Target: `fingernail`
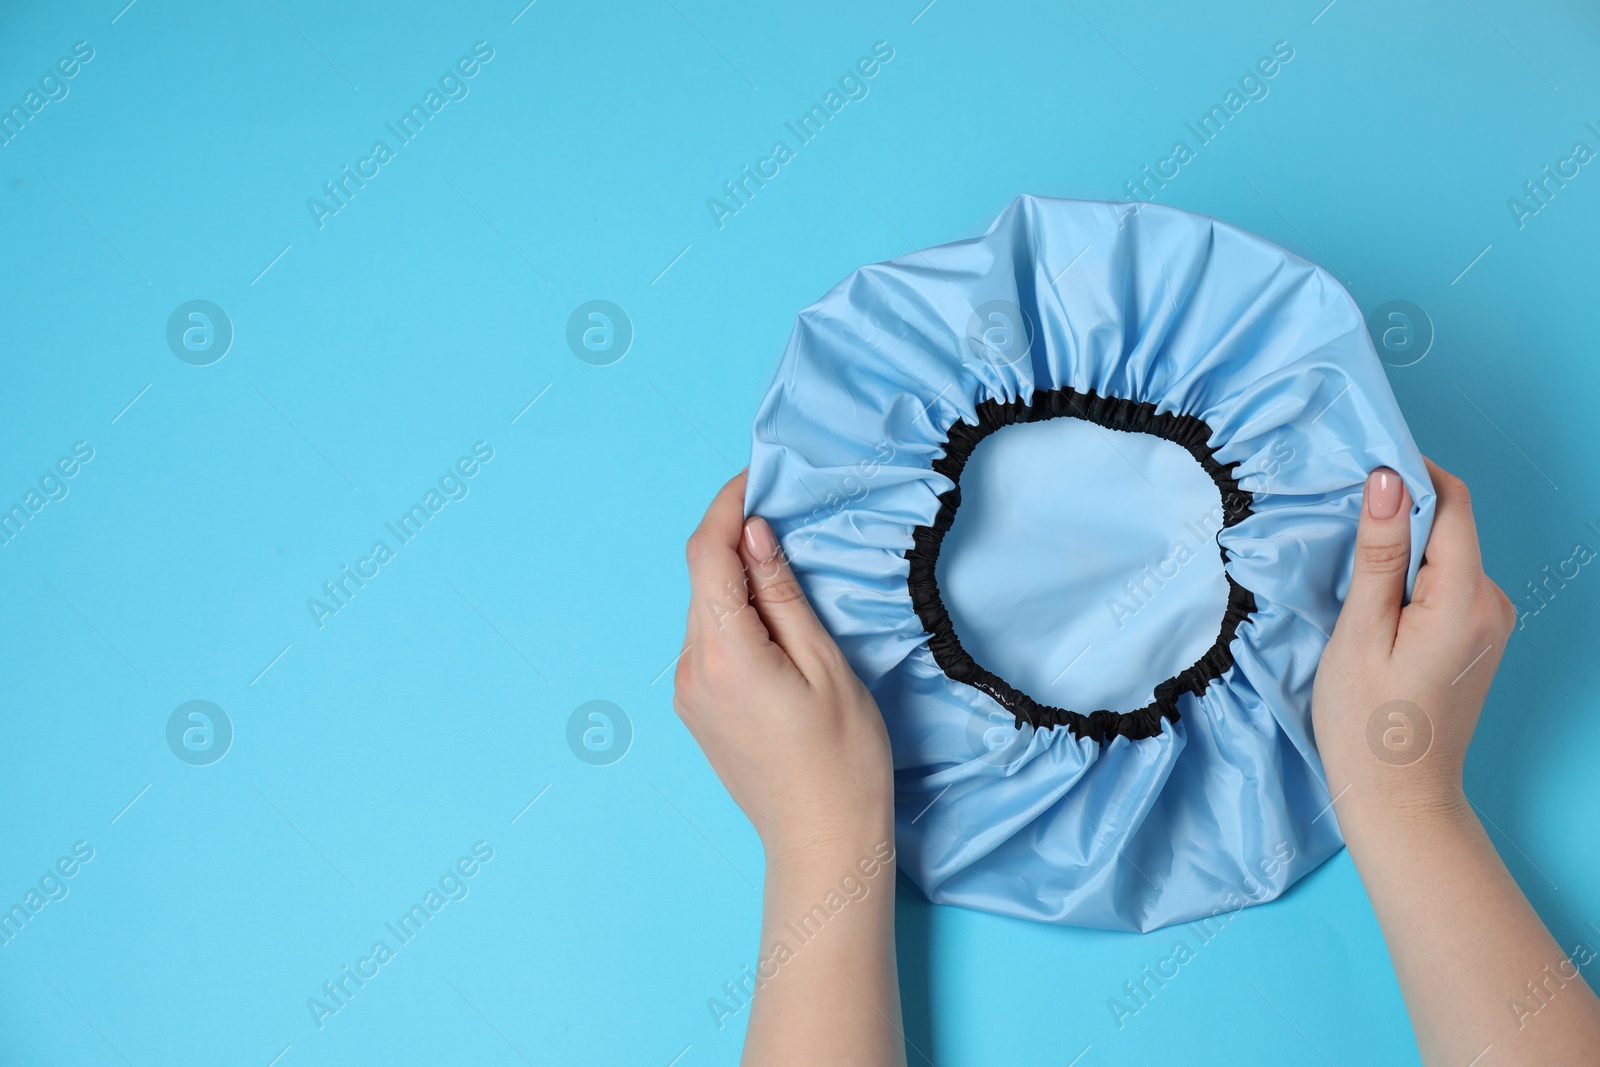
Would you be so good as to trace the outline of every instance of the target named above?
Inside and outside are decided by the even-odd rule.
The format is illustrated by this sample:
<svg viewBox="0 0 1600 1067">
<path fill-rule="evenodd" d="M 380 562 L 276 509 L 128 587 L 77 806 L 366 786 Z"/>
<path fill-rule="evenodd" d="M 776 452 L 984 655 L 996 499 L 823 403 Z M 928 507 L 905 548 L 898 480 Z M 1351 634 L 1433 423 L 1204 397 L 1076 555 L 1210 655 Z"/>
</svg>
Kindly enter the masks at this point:
<svg viewBox="0 0 1600 1067">
<path fill-rule="evenodd" d="M 1393 471 L 1386 468 L 1379 468 L 1370 474 L 1366 486 L 1366 498 L 1368 511 L 1372 518 L 1382 520 L 1391 518 L 1399 511 L 1402 494 L 1402 483 L 1400 477 Z"/>
<path fill-rule="evenodd" d="M 777 553 L 778 547 L 770 527 L 765 521 L 758 517 L 753 517 L 745 523 L 745 538 L 748 549 L 757 562 L 765 563 L 771 560 Z"/>
</svg>

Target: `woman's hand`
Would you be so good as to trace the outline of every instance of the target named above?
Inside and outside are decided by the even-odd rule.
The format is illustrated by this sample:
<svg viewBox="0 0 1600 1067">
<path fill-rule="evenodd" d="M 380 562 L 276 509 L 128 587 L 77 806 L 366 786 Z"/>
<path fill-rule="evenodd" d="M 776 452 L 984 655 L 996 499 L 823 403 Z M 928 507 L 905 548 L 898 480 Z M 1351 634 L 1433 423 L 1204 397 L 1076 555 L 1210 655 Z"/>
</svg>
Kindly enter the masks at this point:
<svg viewBox="0 0 1600 1067">
<path fill-rule="evenodd" d="M 716 1022 L 750 1008 L 743 1063 L 902 1067 L 905 1059 L 894 945 L 894 867 L 891 758 L 885 725 L 872 698 L 811 610 L 768 524 L 759 518 L 742 521 L 746 477 L 743 472 L 721 489 L 688 544 L 691 596 L 686 639 L 676 673 L 674 705 L 735 801 L 749 817 L 763 841 L 767 857 L 761 942 L 746 984 L 728 986 L 729 1001 L 716 1001 Z"/>
<path fill-rule="evenodd" d="M 1459 479 L 1428 462 L 1438 497 L 1436 517 L 1410 604 L 1401 607 L 1411 550 L 1410 525 L 1412 498 L 1395 472 L 1381 468 L 1367 479 L 1350 590 L 1316 678 L 1313 712 L 1317 742 L 1342 820 L 1347 810 L 1457 810 L 1466 803 L 1460 787 L 1465 753 L 1517 615 L 1508 598 L 1483 571 L 1468 490 Z"/>
<path fill-rule="evenodd" d="M 1429 462 L 1439 505 L 1410 603 L 1402 605 L 1410 547 L 1410 497 L 1393 471 L 1379 469 L 1367 481 L 1350 591 L 1316 678 L 1313 719 L 1338 822 L 1385 936 L 1424 1064 L 1432 1067 L 1593 1064 L 1600 1045 L 1600 1005 L 1580 971 L 1596 957 L 1586 943 L 1558 946 L 1508 872 L 1462 790 L 1463 759 L 1516 616 L 1508 599 L 1484 573 L 1467 491 L 1461 481 Z"/>
<path fill-rule="evenodd" d="M 691 598 L 685 645 L 676 672 L 674 705 L 730 793 L 755 826 L 771 859 L 844 847 L 854 849 L 892 838 L 891 765 L 886 731 L 878 708 L 810 607 L 767 523 L 759 517 L 742 522 L 746 475 L 742 473 L 723 486 L 687 545 Z"/>
</svg>

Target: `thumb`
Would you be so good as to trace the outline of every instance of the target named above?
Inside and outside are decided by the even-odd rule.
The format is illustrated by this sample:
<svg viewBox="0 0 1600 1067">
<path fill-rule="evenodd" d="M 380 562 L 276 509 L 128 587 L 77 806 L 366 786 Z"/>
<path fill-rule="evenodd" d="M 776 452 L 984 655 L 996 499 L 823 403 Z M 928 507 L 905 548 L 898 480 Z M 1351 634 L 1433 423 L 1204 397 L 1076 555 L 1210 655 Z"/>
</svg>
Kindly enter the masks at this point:
<svg viewBox="0 0 1600 1067">
<path fill-rule="evenodd" d="M 1348 594 L 1336 628 L 1362 644 L 1379 647 L 1385 652 L 1392 650 L 1398 626 L 1411 552 L 1410 522 L 1411 496 L 1397 473 L 1381 466 L 1369 475 L 1364 488 L 1363 505 L 1358 527 L 1353 570 Z"/>
<path fill-rule="evenodd" d="M 748 577 L 753 603 L 772 640 L 782 648 L 798 666 L 804 661 L 815 662 L 817 651 L 831 641 L 810 606 L 769 524 L 759 516 L 746 521 L 739 548 Z"/>
</svg>

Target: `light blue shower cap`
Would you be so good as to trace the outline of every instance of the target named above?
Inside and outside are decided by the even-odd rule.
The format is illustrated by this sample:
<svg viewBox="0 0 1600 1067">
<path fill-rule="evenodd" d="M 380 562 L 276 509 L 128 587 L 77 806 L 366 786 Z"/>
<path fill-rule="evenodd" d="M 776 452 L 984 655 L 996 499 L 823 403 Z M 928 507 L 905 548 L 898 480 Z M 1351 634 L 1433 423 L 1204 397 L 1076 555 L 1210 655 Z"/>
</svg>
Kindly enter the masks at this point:
<svg viewBox="0 0 1600 1067">
<path fill-rule="evenodd" d="M 1364 477 L 1380 464 L 1398 470 L 1415 499 L 1409 581 L 1420 563 L 1435 503 L 1431 484 L 1352 299 L 1325 272 L 1269 243 L 1211 219 L 1166 207 L 1023 197 L 1011 204 L 984 235 L 860 269 L 802 313 L 755 423 L 746 510 L 770 521 L 817 613 L 882 708 L 894 752 L 899 863 L 933 901 L 1068 925 L 1140 931 L 1228 912 L 1274 898 L 1342 846 L 1311 728 L 1311 684 L 1348 587 Z"/>
</svg>

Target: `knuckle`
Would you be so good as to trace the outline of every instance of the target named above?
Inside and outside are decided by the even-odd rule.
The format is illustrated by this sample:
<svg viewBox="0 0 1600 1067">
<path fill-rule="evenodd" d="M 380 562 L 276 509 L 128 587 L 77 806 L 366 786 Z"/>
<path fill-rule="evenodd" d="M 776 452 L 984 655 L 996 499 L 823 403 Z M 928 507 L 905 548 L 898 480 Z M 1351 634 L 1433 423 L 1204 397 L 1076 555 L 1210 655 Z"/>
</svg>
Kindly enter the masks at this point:
<svg viewBox="0 0 1600 1067">
<path fill-rule="evenodd" d="M 791 573 L 783 575 L 762 586 L 759 591 L 760 598 L 765 603 L 773 605 L 781 605 L 804 600 L 804 592 L 796 578 Z"/>
<path fill-rule="evenodd" d="M 704 531 L 696 531 L 687 540 L 685 548 L 686 559 L 692 565 L 708 557 L 712 546 L 709 536 Z"/>
<path fill-rule="evenodd" d="M 1493 629 L 1503 634 L 1508 633 L 1515 623 L 1517 616 L 1514 604 L 1503 590 L 1492 580 L 1485 577 L 1476 591 L 1477 602 L 1482 605 L 1481 610 Z"/>
<path fill-rule="evenodd" d="M 1501 596 L 1501 623 L 1504 634 L 1508 638 L 1517 627 L 1519 619 L 1519 613 L 1514 603 L 1502 591 Z"/>
<path fill-rule="evenodd" d="M 1463 480 L 1450 472 L 1441 470 L 1436 488 L 1459 500 L 1464 505 L 1470 508 L 1471 502 L 1471 491 Z"/>
<path fill-rule="evenodd" d="M 1357 560 L 1365 569 L 1379 573 L 1389 573 L 1403 569 L 1408 565 L 1410 553 L 1408 545 L 1398 541 L 1358 542 L 1357 549 Z"/>
</svg>

